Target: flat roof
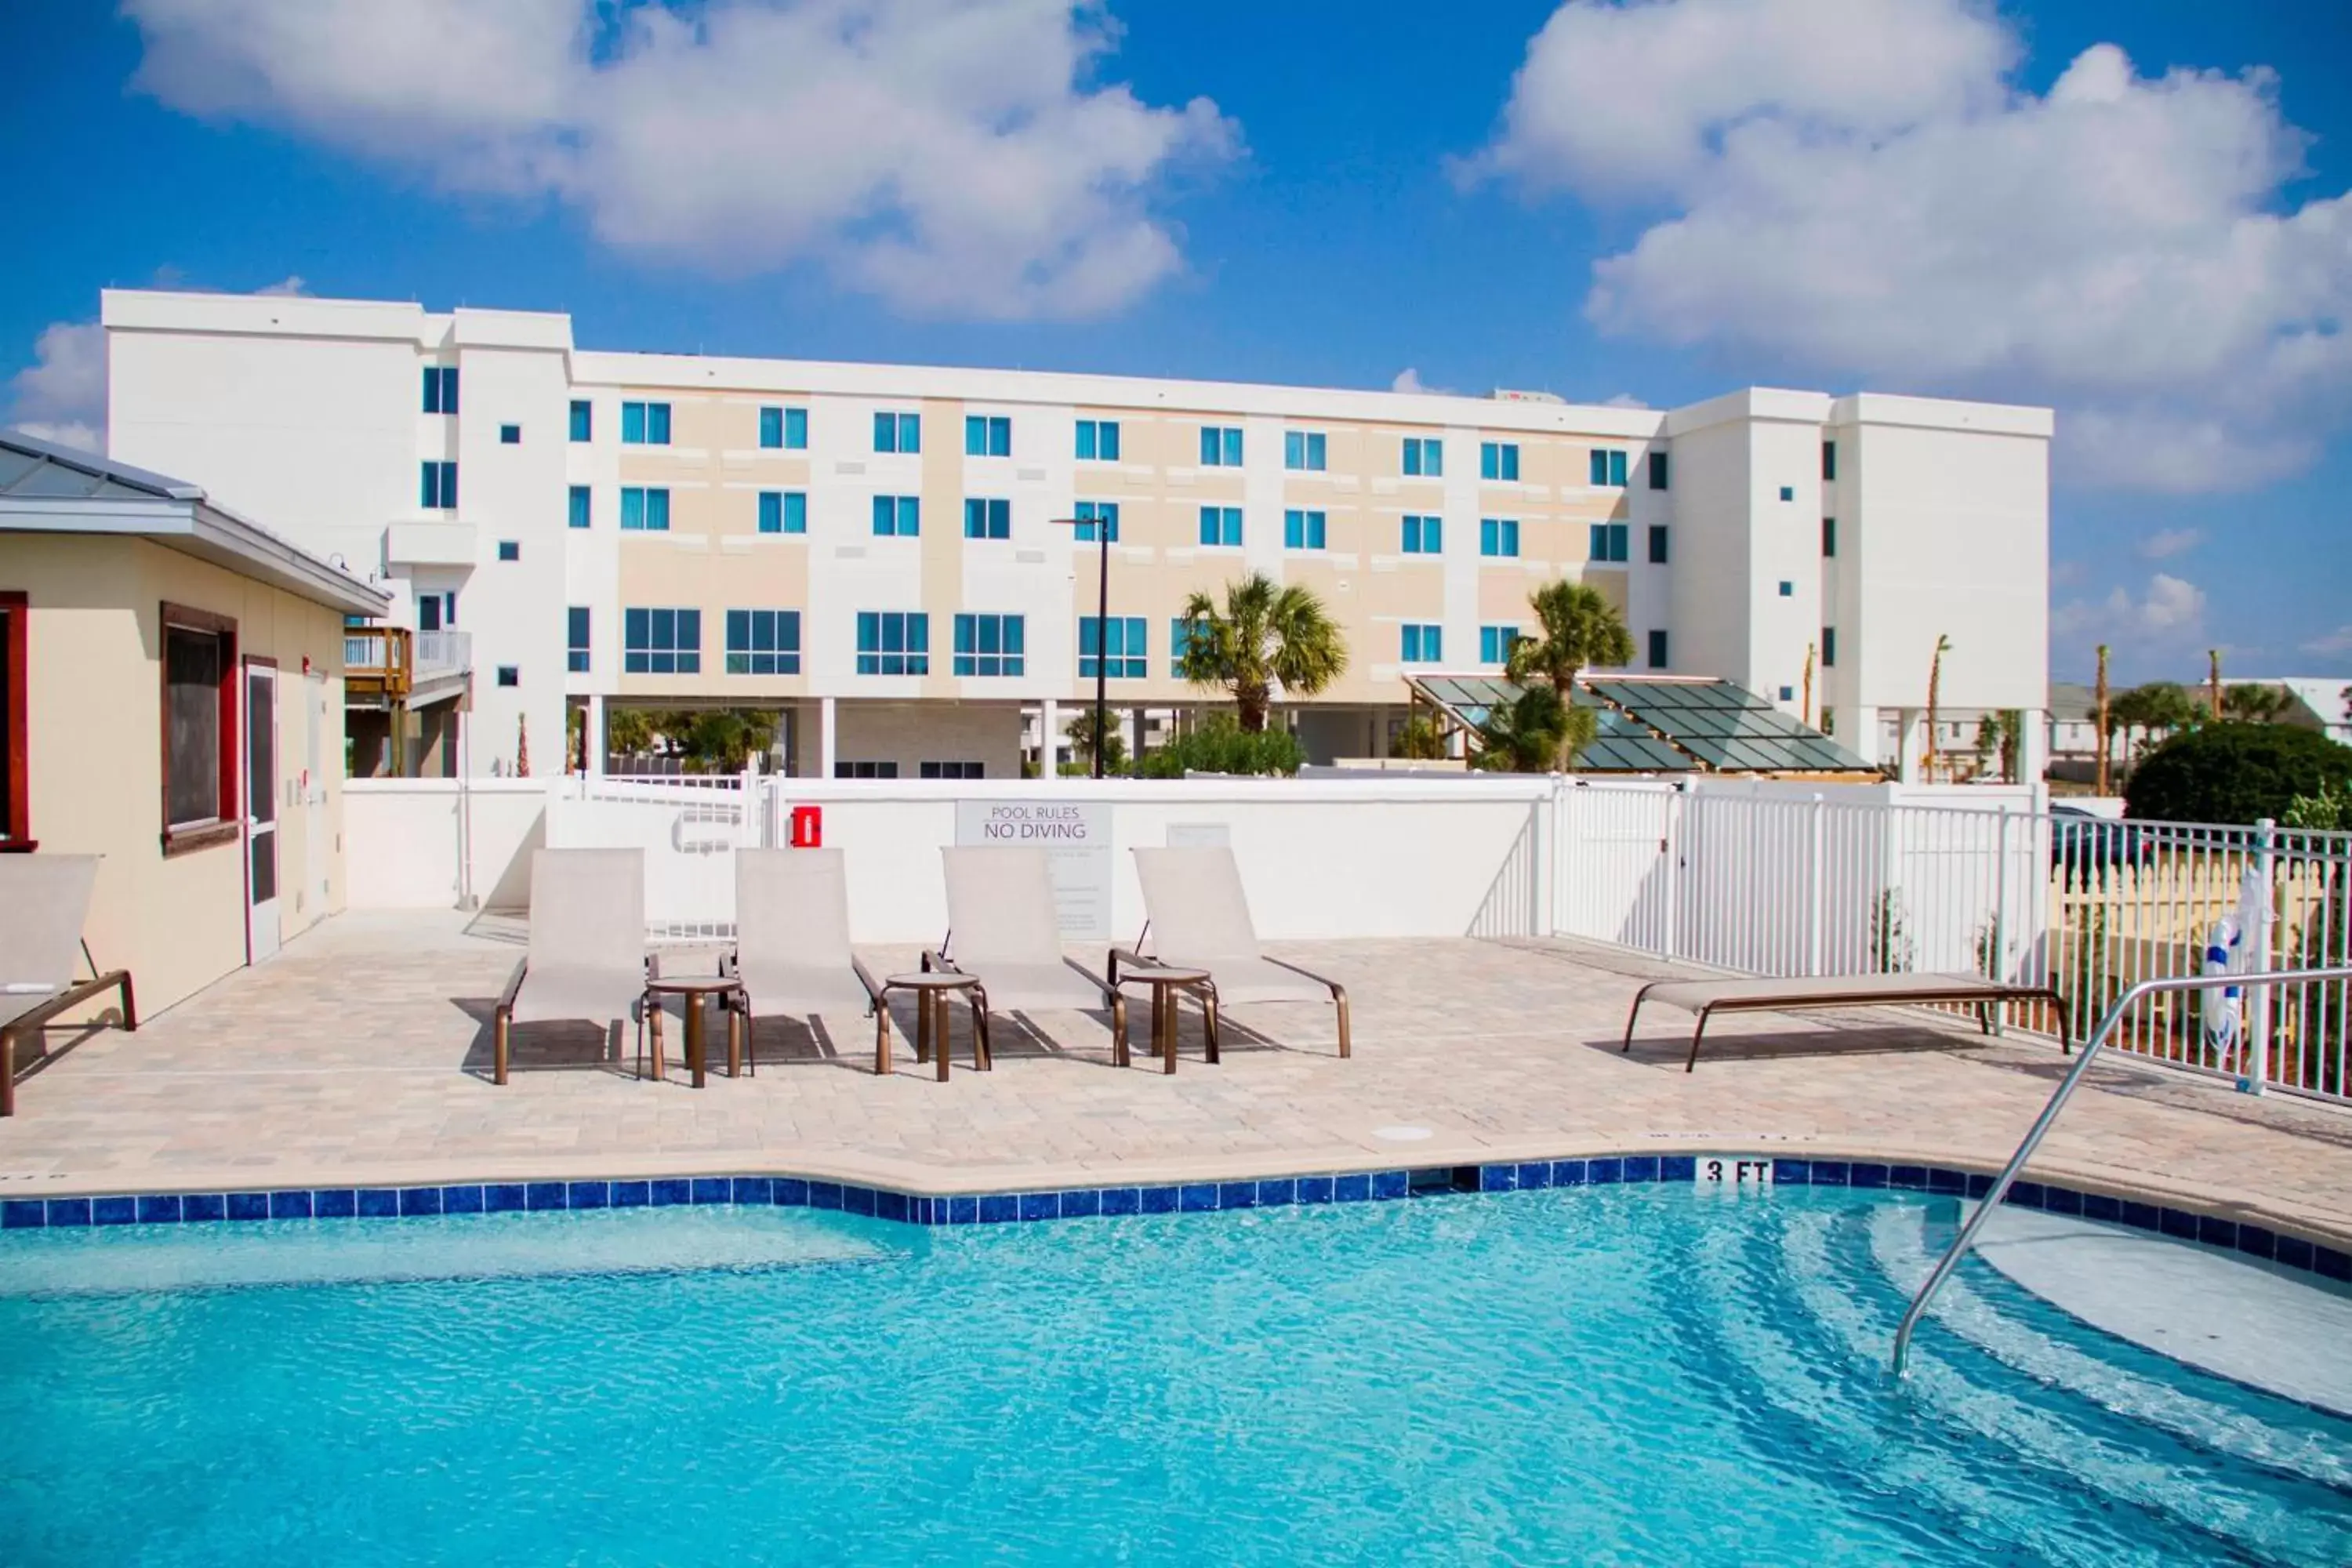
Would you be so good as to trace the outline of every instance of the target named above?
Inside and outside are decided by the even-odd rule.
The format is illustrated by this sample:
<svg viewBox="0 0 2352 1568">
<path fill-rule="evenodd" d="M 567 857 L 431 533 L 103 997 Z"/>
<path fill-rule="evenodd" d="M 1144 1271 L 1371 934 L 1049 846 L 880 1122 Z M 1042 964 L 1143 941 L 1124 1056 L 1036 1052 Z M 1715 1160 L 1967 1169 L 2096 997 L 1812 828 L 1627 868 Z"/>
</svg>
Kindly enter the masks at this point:
<svg viewBox="0 0 2352 1568">
<path fill-rule="evenodd" d="M 211 502 L 199 486 L 12 430 L 0 430 L 0 532 L 131 537 L 144 539 L 275 586 L 347 615 L 383 616 L 390 606 L 388 595 L 236 513 Z"/>
</svg>

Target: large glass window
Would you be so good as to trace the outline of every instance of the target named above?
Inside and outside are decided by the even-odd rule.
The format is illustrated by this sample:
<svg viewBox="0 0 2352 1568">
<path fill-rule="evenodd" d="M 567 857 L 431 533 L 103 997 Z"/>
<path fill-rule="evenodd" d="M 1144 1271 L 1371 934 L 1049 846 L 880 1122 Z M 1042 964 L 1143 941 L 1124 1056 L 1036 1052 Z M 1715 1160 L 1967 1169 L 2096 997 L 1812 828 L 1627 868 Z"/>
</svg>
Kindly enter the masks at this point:
<svg viewBox="0 0 2352 1568">
<path fill-rule="evenodd" d="M 1103 620 L 1089 616 L 1078 620 L 1078 675 L 1083 679 L 1096 679 L 1098 669 L 1107 679 L 1146 678 L 1148 660 L 1146 621 L 1144 617 L 1109 617 L 1106 647 Z"/>
<path fill-rule="evenodd" d="M 1200 510 L 1199 542 L 1202 545 L 1218 547 L 1239 547 L 1243 542 L 1242 510 L 1233 507 L 1202 506 Z"/>
<path fill-rule="evenodd" d="M 1327 514 L 1322 510 L 1293 510 L 1285 511 L 1285 547 L 1289 550 L 1318 551 L 1325 549 L 1327 541 Z"/>
<path fill-rule="evenodd" d="M 1289 431 L 1285 433 L 1285 468 L 1294 471 L 1324 471 L 1327 468 L 1327 436 L 1324 432 Z"/>
<path fill-rule="evenodd" d="M 1442 628 L 1439 625 L 1406 623 L 1401 626 L 1401 658 L 1405 664 L 1435 664 L 1442 660 Z"/>
<path fill-rule="evenodd" d="M 692 608 L 627 607 L 624 613 L 624 673 L 699 674 L 700 610 Z"/>
<path fill-rule="evenodd" d="M 575 605 L 567 607 L 567 670 L 572 673 L 587 673 L 591 670 L 592 638 L 591 607 Z"/>
<path fill-rule="evenodd" d="M 1443 443 L 1439 437 L 1403 437 L 1402 449 L 1402 473 L 1408 477 L 1443 477 Z"/>
<path fill-rule="evenodd" d="M 964 503 L 963 535 L 971 539 L 1008 539 L 1010 534 L 1010 501 L 1004 499 L 967 498 Z"/>
<path fill-rule="evenodd" d="M 795 407 L 766 406 L 760 409 L 760 445 L 762 448 L 780 449 L 805 449 L 807 443 L 807 416 L 805 409 Z"/>
<path fill-rule="evenodd" d="M 877 495 L 872 499 L 872 533 L 878 537 L 913 537 L 920 535 L 919 498 L 913 496 L 890 496 Z"/>
<path fill-rule="evenodd" d="M 856 618 L 856 670 L 859 675 L 913 676 L 929 675 L 927 613 L 859 612 Z"/>
<path fill-rule="evenodd" d="M 420 464 L 420 506 L 427 510 L 455 510 L 457 505 L 457 464 L 454 461 L 426 460 Z"/>
<path fill-rule="evenodd" d="M 1516 443 L 1486 442 L 1481 445 L 1481 479 L 1503 482 L 1516 482 L 1519 477 L 1519 446 Z"/>
<path fill-rule="evenodd" d="M 1120 426 L 1118 421 L 1083 419 L 1076 422 L 1076 456 L 1079 460 L 1118 461 L 1120 455 Z"/>
<path fill-rule="evenodd" d="M 671 438 L 671 405 L 666 402 L 625 402 L 622 405 L 622 441 L 628 445 L 669 445 Z"/>
<path fill-rule="evenodd" d="M 1480 630 L 1480 658 L 1482 665 L 1501 666 L 1507 662 L 1512 646 L 1519 635 L 1517 626 L 1481 626 Z"/>
<path fill-rule="evenodd" d="M 585 485 L 572 485 L 568 488 L 568 522 L 571 529 L 584 530 L 592 526 L 592 488 Z"/>
<path fill-rule="evenodd" d="M 163 630 L 164 850 L 165 854 L 236 837 L 236 626 L 233 619 L 166 603 L 162 607 Z"/>
<path fill-rule="evenodd" d="M 1240 467 L 1243 462 L 1243 430 L 1239 427 L 1203 426 L 1200 433 L 1200 460 L 1202 467 Z"/>
<path fill-rule="evenodd" d="M 758 531 L 762 533 L 805 534 L 807 526 L 806 494 L 803 491 L 761 491 L 759 496 Z"/>
<path fill-rule="evenodd" d="M 1117 502 L 1079 501 L 1075 506 L 1076 537 L 1080 542 L 1117 542 L 1118 539 L 1119 508 Z"/>
<path fill-rule="evenodd" d="M 1010 458 L 1010 417 L 972 415 L 966 417 L 966 456 Z"/>
<path fill-rule="evenodd" d="M 629 531 L 668 531 L 670 524 L 670 491 L 665 488 L 624 487 L 621 491 L 620 529 Z"/>
<path fill-rule="evenodd" d="M 1402 549 L 1405 554 L 1441 554 L 1443 550 L 1443 519 L 1434 515 L 1405 514 L 1402 521 Z"/>
<path fill-rule="evenodd" d="M 1517 557 L 1519 553 L 1519 524 L 1517 519 L 1483 518 L 1480 523 L 1480 554 L 1489 557 Z"/>
<path fill-rule="evenodd" d="M 920 451 L 920 415 L 909 412 L 877 412 L 874 416 L 874 449 L 878 453 L 913 454 Z"/>
<path fill-rule="evenodd" d="M 569 406 L 569 438 L 572 442 L 583 443 L 591 441 L 593 434 L 593 408 L 590 401 L 583 399 L 571 400 Z"/>
<path fill-rule="evenodd" d="M 1620 523 L 1596 523 L 1590 525 L 1589 557 L 1593 563 L 1622 563 L 1629 560 L 1629 524 Z"/>
<path fill-rule="evenodd" d="M 951 672 L 960 677 L 1020 677 L 1024 668 L 1024 616 L 1015 615 L 958 614 L 953 622 L 954 648 Z"/>
<path fill-rule="evenodd" d="M 1593 448 L 1589 455 L 1589 484 L 1598 487 L 1622 487 L 1627 483 L 1628 454 L 1621 449 Z"/>
<path fill-rule="evenodd" d="M 424 369 L 422 405 L 424 413 L 453 416 L 458 413 L 458 372 L 456 366 L 428 366 Z"/>
<path fill-rule="evenodd" d="M 799 675 L 802 669 L 801 616 L 798 610 L 729 609 L 725 617 L 725 673 L 731 675 Z"/>
</svg>

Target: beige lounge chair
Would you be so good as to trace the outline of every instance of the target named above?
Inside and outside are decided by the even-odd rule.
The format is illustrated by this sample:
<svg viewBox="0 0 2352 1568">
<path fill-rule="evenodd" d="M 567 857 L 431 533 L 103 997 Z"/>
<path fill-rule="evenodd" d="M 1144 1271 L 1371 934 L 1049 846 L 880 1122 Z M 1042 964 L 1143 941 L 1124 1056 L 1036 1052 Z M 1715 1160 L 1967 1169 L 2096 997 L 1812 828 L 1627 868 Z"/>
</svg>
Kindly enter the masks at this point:
<svg viewBox="0 0 2352 1568">
<path fill-rule="evenodd" d="M 2003 1004 L 2031 1001 L 2045 1003 L 2057 1023 L 2063 1051 L 2072 1054 L 2065 1006 L 2057 991 L 2050 984 L 2010 984 L 1967 973 L 1870 973 L 1855 974 L 1776 978 L 1742 976 L 1677 978 L 1650 981 L 1637 992 L 1628 1017 L 1620 1054 L 1630 1052 L 1635 1025 L 1644 1001 L 1654 1000 L 1676 1005 L 1697 1015 L 1685 1071 L 1694 1072 L 1701 1041 L 1712 1015 L 1720 1012 L 1752 1011 L 1790 1012 L 1830 1008 L 1948 1004 L 1976 1006 L 1981 1033 L 1991 1035 Z"/>
<path fill-rule="evenodd" d="M 1330 1002 L 1337 1009 L 1339 1056 L 1351 1056 L 1349 999 L 1342 984 L 1262 952 L 1232 850 L 1223 846 L 1134 849 L 1146 910 L 1149 952 L 1114 949 L 1109 960 L 1115 984 L 1122 963 L 1206 970 L 1210 1027 L 1213 1038 L 1218 1006 L 1274 1002 Z"/>
<path fill-rule="evenodd" d="M 976 1064 L 984 1070 L 991 1066 L 985 1022 L 988 1012 L 1108 1009 L 1111 1013 L 1115 1051 L 1124 1052 L 1126 1006 L 1115 989 L 1064 954 L 1046 850 L 1016 845 L 943 847 L 950 922 L 950 935 L 939 950 L 923 954 L 923 966 L 971 975 L 981 993 L 974 1000 Z M 946 1049 L 943 1027 L 939 1048 Z"/>
<path fill-rule="evenodd" d="M 604 1026 L 633 1017 L 643 1028 L 649 966 L 645 938 L 644 862 L 641 849 L 537 849 L 532 855 L 529 946 L 502 993 L 494 1015 L 494 1083 L 508 1083 L 510 1029 L 513 1025 L 549 1021 L 588 1021 Z"/>
<path fill-rule="evenodd" d="M 737 944 L 725 971 L 741 985 L 730 1001 L 742 1019 L 744 1051 L 757 1072 L 751 1029 L 758 1015 L 802 1018 L 851 1011 L 877 1017 L 877 1032 L 889 1026 L 880 1004 L 880 985 L 851 949 L 845 857 L 839 848 L 738 849 L 735 858 Z"/>
<path fill-rule="evenodd" d="M 14 1115 L 16 1047 L 20 1040 L 34 1040 L 53 1018 L 110 989 L 119 990 L 122 1028 L 137 1028 L 131 979 L 128 971 L 98 972 L 92 963 L 92 978 L 75 980 L 75 956 L 88 954 L 80 941 L 99 866 L 99 857 L 84 855 L 0 854 L 0 1116 Z"/>
</svg>

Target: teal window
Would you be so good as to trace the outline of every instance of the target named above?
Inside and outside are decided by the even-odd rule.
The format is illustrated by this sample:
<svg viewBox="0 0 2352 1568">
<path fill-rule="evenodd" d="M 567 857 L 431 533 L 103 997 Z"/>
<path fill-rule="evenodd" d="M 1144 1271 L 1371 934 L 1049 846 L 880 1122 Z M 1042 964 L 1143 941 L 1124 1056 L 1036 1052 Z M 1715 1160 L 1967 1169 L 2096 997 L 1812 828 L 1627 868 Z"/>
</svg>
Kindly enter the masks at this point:
<svg viewBox="0 0 2352 1568">
<path fill-rule="evenodd" d="M 572 485 L 568 490 L 568 522 L 570 529 L 586 530 L 592 526 L 591 487 L 584 485 Z"/>
<path fill-rule="evenodd" d="M 1098 669 L 1105 679 L 1143 679 L 1147 675 L 1146 619 L 1139 617 L 1109 617 L 1106 647 L 1103 630 L 1106 623 L 1096 617 L 1081 617 L 1078 622 L 1078 675 L 1083 679 L 1096 679 Z"/>
<path fill-rule="evenodd" d="M 1401 627 L 1402 660 L 1407 664 L 1434 664 L 1442 661 L 1442 626 L 1433 624 L 1406 623 Z"/>
<path fill-rule="evenodd" d="M 769 534 L 804 534 L 807 530 L 807 498 L 804 491 L 761 491 L 759 496 L 758 531 Z"/>
<path fill-rule="evenodd" d="M 779 406 L 765 406 L 759 409 L 759 444 L 761 448 L 781 449 L 784 445 L 784 416 L 786 411 Z"/>
<path fill-rule="evenodd" d="M 801 615 L 797 610 L 730 609 L 726 612 L 724 671 L 730 675 L 796 675 L 801 673 Z"/>
<path fill-rule="evenodd" d="M 1778 583 L 1778 596 L 1785 598 L 1793 597 L 1793 582 L 1783 580 Z"/>
<path fill-rule="evenodd" d="M 575 443 L 590 442 L 593 433 L 593 405 L 586 399 L 571 400 L 569 406 L 569 439 Z"/>
<path fill-rule="evenodd" d="M 502 563 L 516 563 L 520 561 L 520 541 L 499 541 L 497 547 L 497 559 Z"/>
<path fill-rule="evenodd" d="M 502 424 L 499 427 L 499 440 L 502 445 L 520 445 L 521 440 L 521 428 L 520 425 L 512 424 Z"/>
<path fill-rule="evenodd" d="M 1443 520 L 1440 516 L 1407 514 L 1402 520 L 1402 549 L 1405 554 L 1441 554 L 1443 550 Z"/>
<path fill-rule="evenodd" d="M 1825 558 L 1834 558 L 1837 553 L 1837 529 L 1836 519 L 1825 516 L 1822 521 L 1822 555 Z"/>
<path fill-rule="evenodd" d="M 1004 499 L 968 498 L 964 502 L 963 535 L 971 539 L 1008 539 L 1010 532 L 1010 501 Z"/>
<path fill-rule="evenodd" d="M 1193 633 L 1193 622 L 1184 617 L 1180 616 L 1172 619 L 1171 625 L 1170 650 L 1171 672 L 1181 675 Z"/>
<path fill-rule="evenodd" d="M 1655 564 L 1665 564 L 1669 563 L 1668 530 L 1666 525 L 1649 525 L 1647 542 L 1649 563 Z"/>
<path fill-rule="evenodd" d="M 1481 479 L 1503 482 L 1516 482 L 1519 477 L 1519 446 L 1516 443 L 1487 442 L 1481 445 Z"/>
<path fill-rule="evenodd" d="M 1480 554 L 1488 557 L 1517 557 L 1519 553 L 1519 523 L 1516 519 L 1484 518 L 1480 523 Z"/>
<path fill-rule="evenodd" d="M 874 416 L 874 450 L 878 453 L 917 454 L 920 449 L 920 415 L 916 413 L 894 412 L 877 412 Z"/>
<path fill-rule="evenodd" d="M 856 618 L 856 672 L 861 675 L 919 676 L 929 675 L 928 643 L 928 615 L 921 613 L 859 612 Z"/>
<path fill-rule="evenodd" d="M 1629 524 L 1620 523 L 1596 523 L 1590 525 L 1589 557 L 1593 563 L 1620 563 L 1627 562 L 1629 557 Z"/>
<path fill-rule="evenodd" d="M 589 606 L 575 606 L 567 607 L 567 670 L 571 673 L 589 673 L 591 669 L 591 611 Z"/>
<path fill-rule="evenodd" d="M 424 369 L 422 405 L 424 413 L 453 416 L 458 413 L 458 374 L 456 366 L 428 366 Z"/>
<path fill-rule="evenodd" d="M 646 445 L 667 446 L 671 442 L 671 405 L 665 402 L 625 402 L 622 405 L 622 440 L 625 445 Z"/>
<path fill-rule="evenodd" d="M 1408 477 L 1443 477 L 1443 443 L 1439 437 L 1408 437 L 1402 441 L 1402 474 Z"/>
<path fill-rule="evenodd" d="M 1833 481 L 1837 479 L 1836 463 L 1836 445 L 1833 441 L 1824 440 L 1822 445 L 1822 479 L 1825 481 Z"/>
<path fill-rule="evenodd" d="M 1241 509 L 1231 507 L 1202 506 L 1199 515 L 1199 542 L 1205 546 L 1239 547 L 1243 542 L 1243 523 Z"/>
<path fill-rule="evenodd" d="M 1793 501 L 1794 498 L 1794 491 L 1793 487 L 1784 486 L 1779 489 L 1779 499 L 1784 502 Z"/>
<path fill-rule="evenodd" d="M 1117 542 L 1119 536 L 1119 503 L 1110 502 L 1079 501 L 1075 506 L 1076 537 L 1080 542 Z"/>
<path fill-rule="evenodd" d="M 1669 454 L 1663 451 L 1654 451 L 1647 454 L 1648 488 L 1654 491 L 1666 491 L 1669 488 Z"/>
<path fill-rule="evenodd" d="M 624 673 L 699 674 L 699 609 L 629 607 L 624 610 Z"/>
<path fill-rule="evenodd" d="M 670 493 L 667 488 L 624 487 L 621 492 L 620 528 L 625 531 L 667 531 L 670 526 L 669 514 Z"/>
<path fill-rule="evenodd" d="M 1076 422 L 1076 456 L 1080 460 L 1118 461 L 1120 455 L 1120 426 L 1118 421 L 1083 419 Z"/>
<path fill-rule="evenodd" d="M 1288 510 L 1285 515 L 1285 548 L 1291 550 L 1322 550 L 1326 548 L 1327 522 L 1325 511 L 1318 510 Z"/>
<path fill-rule="evenodd" d="M 1663 629 L 1652 629 L 1647 636 L 1647 668 L 1661 669 L 1668 667 L 1668 632 Z"/>
<path fill-rule="evenodd" d="M 872 533 L 878 537 L 914 537 L 919 535 L 919 497 L 876 495 L 872 503 Z"/>
<path fill-rule="evenodd" d="M 1518 629 L 1514 626 L 1481 626 L 1480 630 L 1480 662 L 1485 665 L 1498 666 L 1507 663 L 1511 647 L 1518 637 Z"/>
<path fill-rule="evenodd" d="M 426 510 L 455 510 L 457 504 L 457 470 L 456 462 L 428 460 L 420 464 L 420 505 Z"/>
<path fill-rule="evenodd" d="M 1324 471 L 1327 467 L 1327 436 L 1321 432 L 1289 431 L 1285 434 L 1285 468 L 1296 471 Z"/>
<path fill-rule="evenodd" d="M 1836 627 L 1824 626 L 1821 630 L 1821 663 L 1825 668 L 1834 667 L 1836 663 L 1837 642 L 1836 641 Z"/>
<path fill-rule="evenodd" d="M 954 616 L 952 673 L 959 677 L 985 678 L 1017 678 L 1024 673 L 1024 617 L 1017 615 L 959 614 Z"/>
<path fill-rule="evenodd" d="M 502 688 L 520 688 L 520 669 L 518 666 L 509 665 L 503 665 L 496 667 L 496 684 Z"/>
<path fill-rule="evenodd" d="M 1627 453 L 1621 449 L 1593 448 L 1589 455 L 1589 483 L 1594 487 L 1612 486 L 1622 488 L 1627 483 Z"/>
<path fill-rule="evenodd" d="M 1238 427 L 1203 426 L 1200 433 L 1200 462 L 1202 467 L 1238 467 L 1243 465 L 1243 431 Z"/>
<path fill-rule="evenodd" d="M 966 455 L 976 457 L 1010 457 L 1010 419 L 1004 416 L 969 416 L 966 419 Z"/>
</svg>

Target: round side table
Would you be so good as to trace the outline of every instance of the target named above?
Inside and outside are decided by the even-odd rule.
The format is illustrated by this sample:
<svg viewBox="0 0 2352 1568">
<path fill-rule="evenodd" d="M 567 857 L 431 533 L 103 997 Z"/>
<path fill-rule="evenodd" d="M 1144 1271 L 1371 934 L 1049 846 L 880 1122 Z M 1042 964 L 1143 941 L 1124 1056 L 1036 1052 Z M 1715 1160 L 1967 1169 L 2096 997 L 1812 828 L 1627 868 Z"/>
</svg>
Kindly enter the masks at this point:
<svg viewBox="0 0 2352 1568">
<path fill-rule="evenodd" d="M 647 982 L 647 996 L 677 995 L 682 999 L 685 1020 L 685 1052 L 694 1088 L 702 1089 L 706 1083 L 705 1005 L 714 998 L 724 998 L 740 991 L 740 982 L 730 977 L 706 975 L 659 978 Z M 740 1046 L 733 1010 L 729 1013 L 729 1077 L 736 1077 L 740 1067 Z M 653 1025 L 653 1066 L 656 1079 L 666 1076 L 657 1020 Z"/>
<path fill-rule="evenodd" d="M 1151 1049 L 1160 1057 L 1164 1074 L 1176 1072 L 1178 1025 L 1181 993 L 1192 991 L 1202 1008 L 1206 1061 L 1216 1065 L 1220 1060 L 1216 996 L 1213 978 L 1205 969 L 1155 964 L 1122 967 L 1118 972 L 1118 984 L 1145 984 L 1151 987 Z M 1131 1061 L 1125 1038 L 1120 1038 L 1116 1055 L 1117 1066 L 1127 1067 Z"/>
<path fill-rule="evenodd" d="M 913 993 L 918 1005 L 916 1040 L 919 1060 L 928 1054 L 935 1057 L 938 1080 L 945 1083 L 950 1076 L 948 1000 L 950 994 L 962 994 L 971 1011 L 975 1070 L 991 1070 L 993 1062 L 989 1047 L 985 989 L 975 975 L 942 970 L 895 973 L 885 977 L 877 1007 L 876 1074 L 887 1075 L 892 1072 L 887 1001 L 893 990 Z"/>
</svg>

